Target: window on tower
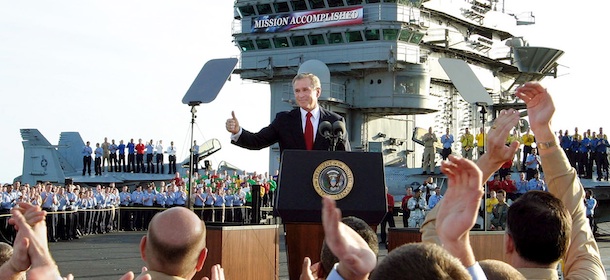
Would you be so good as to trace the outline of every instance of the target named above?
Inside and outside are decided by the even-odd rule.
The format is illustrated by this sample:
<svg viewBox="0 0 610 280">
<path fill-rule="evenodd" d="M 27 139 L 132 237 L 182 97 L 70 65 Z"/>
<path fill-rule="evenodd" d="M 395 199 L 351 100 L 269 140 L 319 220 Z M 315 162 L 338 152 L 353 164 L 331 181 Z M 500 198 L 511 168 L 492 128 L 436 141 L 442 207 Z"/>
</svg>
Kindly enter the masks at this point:
<svg viewBox="0 0 610 280">
<path fill-rule="evenodd" d="M 258 13 L 260 15 L 272 14 L 273 12 L 271 8 L 271 5 L 267 4 L 259 4 L 255 7 L 257 7 Z"/>
<path fill-rule="evenodd" d="M 343 0 L 327 0 L 329 7 L 337 7 L 344 6 Z"/>
<path fill-rule="evenodd" d="M 290 36 L 291 43 L 292 41 L 292 46 L 295 47 L 302 46 L 306 46 L 307 44 L 305 37 L 306 36 L 292 36 L 291 38 Z"/>
<path fill-rule="evenodd" d="M 309 38 L 310 45 L 319 45 L 326 44 L 325 39 L 324 41 L 324 36 L 321 34 L 313 34 L 308 36 Z"/>
<path fill-rule="evenodd" d="M 318 9 L 325 8 L 325 5 L 324 0 L 309 0 L 310 5 L 311 9 Z"/>
<path fill-rule="evenodd" d="M 399 30 L 395 29 L 383 29 L 383 39 L 386 40 L 393 41 L 397 40 Z"/>
<path fill-rule="evenodd" d="M 289 12 L 290 10 L 288 4 L 288 2 L 278 2 L 273 4 L 275 9 L 275 12 L 278 13 L 282 13 Z"/>
<path fill-rule="evenodd" d="M 328 36 L 328 40 L 329 44 L 334 44 L 343 43 L 343 38 L 341 33 L 329 33 Z"/>
<path fill-rule="evenodd" d="M 307 5 L 305 2 L 305 0 L 292 0 L 291 3 L 292 7 L 294 11 L 299 11 L 308 10 Z"/>
<path fill-rule="evenodd" d="M 410 41 L 412 43 L 417 44 L 421 43 L 421 41 L 424 35 L 423 33 L 415 32 L 411 38 Z"/>
<path fill-rule="evenodd" d="M 288 42 L 288 38 L 286 37 L 276 37 L 278 38 L 273 38 L 274 46 L 276 48 L 284 48 L 289 46 Z"/>
<path fill-rule="evenodd" d="M 380 31 L 377 29 L 373 29 L 364 31 L 366 41 L 380 40 Z"/>
<path fill-rule="evenodd" d="M 255 41 L 258 49 L 267 49 L 271 48 L 271 44 L 269 39 L 256 39 Z"/>
<path fill-rule="evenodd" d="M 238 7 L 238 10 L 241 16 L 243 17 L 252 16 L 250 15 L 255 15 L 255 11 L 253 6 L 249 5 L 245 6 Z"/>
<path fill-rule="evenodd" d="M 398 38 L 401 41 L 406 42 L 410 42 L 410 39 L 413 34 L 414 33 L 407 29 L 402 29 Z"/>
<path fill-rule="evenodd" d="M 253 40 L 240 40 L 242 41 L 238 41 L 239 48 L 240 48 L 242 52 L 254 50 L 255 48 L 254 43 L 251 41 Z"/>
<path fill-rule="evenodd" d="M 359 42 L 363 41 L 362 33 L 359 31 L 348 31 L 345 33 L 347 42 Z"/>
</svg>

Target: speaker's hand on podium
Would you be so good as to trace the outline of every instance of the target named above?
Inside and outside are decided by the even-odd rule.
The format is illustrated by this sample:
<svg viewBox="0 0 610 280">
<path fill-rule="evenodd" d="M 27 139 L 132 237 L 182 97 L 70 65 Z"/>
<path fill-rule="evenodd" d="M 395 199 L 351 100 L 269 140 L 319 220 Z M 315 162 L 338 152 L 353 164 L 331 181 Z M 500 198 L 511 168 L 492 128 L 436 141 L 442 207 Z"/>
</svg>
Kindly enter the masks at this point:
<svg viewBox="0 0 610 280">
<path fill-rule="evenodd" d="M 226 127 L 227 131 L 232 133 L 233 134 L 237 134 L 240 130 L 239 122 L 235 116 L 234 111 L 231 112 L 232 117 L 226 120 Z"/>
<path fill-rule="evenodd" d="M 350 227 L 341 222 L 342 215 L 340 209 L 336 208 L 336 201 L 324 196 L 323 200 L 322 219 L 325 235 L 325 242 L 334 254 L 339 260 L 339 264 L 336 271 L 345 279 L 368 279 L 368 275 L 376 267 L 376 256 L 362 237 Z"/>
</svg>

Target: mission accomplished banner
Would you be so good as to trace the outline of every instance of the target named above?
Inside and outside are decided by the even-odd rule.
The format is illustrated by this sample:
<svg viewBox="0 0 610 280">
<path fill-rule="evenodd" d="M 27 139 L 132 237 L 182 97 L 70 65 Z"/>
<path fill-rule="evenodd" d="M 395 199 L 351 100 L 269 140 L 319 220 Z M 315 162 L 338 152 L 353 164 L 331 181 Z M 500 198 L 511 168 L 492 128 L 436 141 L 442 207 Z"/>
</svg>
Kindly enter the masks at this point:
<svg viewBox="0 0 610 280">
<path fill-rule="evenodd" d="M 286 14 L 260 16 L 252 19 L 252 26 L 251 33 L 256 33 L 279 32 L 293 30 L 337 26 L 363 24 L 363 8 L 361 7 L 354 7 L 306 12 L 298 12 Z"/>
</svg>

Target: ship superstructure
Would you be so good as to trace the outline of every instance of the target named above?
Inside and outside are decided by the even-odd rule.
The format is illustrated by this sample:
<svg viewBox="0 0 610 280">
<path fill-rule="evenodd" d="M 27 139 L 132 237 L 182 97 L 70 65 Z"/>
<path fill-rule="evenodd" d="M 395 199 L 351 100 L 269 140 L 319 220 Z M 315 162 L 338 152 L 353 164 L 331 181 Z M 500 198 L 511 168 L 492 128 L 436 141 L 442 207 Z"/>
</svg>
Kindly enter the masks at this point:
<svg viewBox="0 0 610 280">
<path fill-rule="evenodd" d="M 533 15 L 527 13 L 525 19 L 503 11 L 504 1 L 454 0 L 409 1 L 398 0 L 235 0 L 234 42 L 241 52 L 240 62 L 236 71 L 245 79 L 269 83 L 271 92 L 270 120 L 277 112 L 289 110 L 295 105 L 291 81 L 301 67 L 319 67 L 320 62 L 328 68 L 329 78 L 322 78 L 322 95 L 319 100 L 322 106 L 345 116 L 353 150 L 383 152 L 387 184 L 391 186 L 393 176 L 399 176 L 404 188 L 404 176 L 392 168 L 420 168 L 423 148 L 411 140 L 415 127 L 432 127 L 439 137 L 449 128 L 456 140 L 453 146 L 454 151 L 460 151 L 459 138 L 467 127 L 473 134 L 500 109 L 509 108 L 524 109 L 524 105 L 515 99 L 512 93 L 517 86 L 528 81 L 556 75 L 557 67 L 556 61 L 563 52 L 555 49 L 530 47 L 522 37 L 514 37 L 511 31 L 518 25 L 535 23 Z M 467 62 L 493 100 L 493 104 L 470 104 L 464 100 L 438 62 L 439 58 L 456 58 Z M 279 147 L 271 146 L 269 171 L 279 167 Z M 481 119 L 481 107 L 489 112 L 485 121 Z"/>
</svg>

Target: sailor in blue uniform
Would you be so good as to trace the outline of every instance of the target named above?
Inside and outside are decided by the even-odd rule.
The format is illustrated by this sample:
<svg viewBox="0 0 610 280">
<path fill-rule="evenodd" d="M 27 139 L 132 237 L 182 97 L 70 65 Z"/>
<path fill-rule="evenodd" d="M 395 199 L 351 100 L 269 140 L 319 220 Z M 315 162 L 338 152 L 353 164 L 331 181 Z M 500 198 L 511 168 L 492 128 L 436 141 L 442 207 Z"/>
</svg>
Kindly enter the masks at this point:
<svg viewBox="0 0 610 280">
<path fill-rule="evenodd" d="M 138 209 L 134 209 L 133 215 L 134 219 L 134 224 L 135 230 L 141 230 L 142 228 L 142 215 L 143 197 L 142 186 L 138 185 L 131 195 L 131 199 L 133 206 L 137 208 Z"/>
<path fill-rule="evenodd" d="M 102 163 L 103 149 L 101 148 L 99 143 L 96 143 L 95 156 L 95 175 L 102 175 Z"/>
<path fill-rule="evenodd" d="M 83 159 L 83 168 L 82 175 L 84 176 L 86 171 L 88 171 L 88 175 L 91 175 L 91 156 L 93 152 L 92 148 L 90 147 L 90 143 L 88 140 L 86 143 L 86 146 L 84 146 L 82 151 Z"/>
</svg>

